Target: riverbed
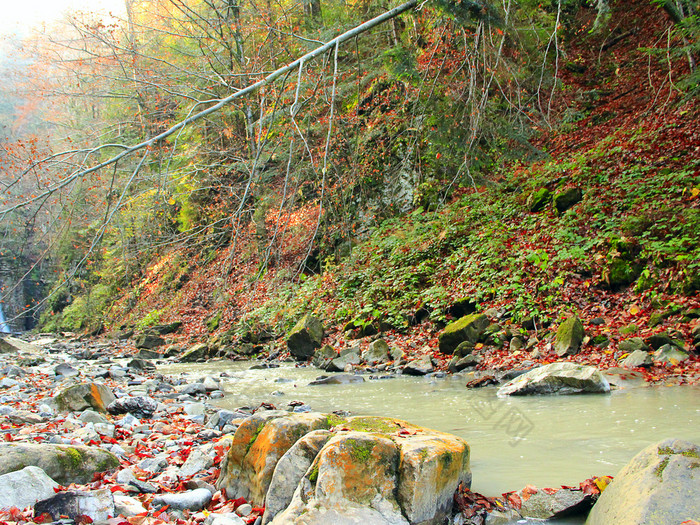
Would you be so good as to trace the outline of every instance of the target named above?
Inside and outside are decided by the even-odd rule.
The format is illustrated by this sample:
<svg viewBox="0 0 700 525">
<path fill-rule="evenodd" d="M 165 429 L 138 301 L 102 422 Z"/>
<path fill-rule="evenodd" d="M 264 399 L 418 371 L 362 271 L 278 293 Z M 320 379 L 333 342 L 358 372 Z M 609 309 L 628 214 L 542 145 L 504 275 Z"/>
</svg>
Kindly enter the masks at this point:
<svg viewBox="0 0 700 525">
<path fill-rule="evenodd" d="M 193 376 L 228 374 L 223 383 L 226 397 L 212 402 L 220 407 L 230 409 L 242 406 L 257 406 L 264 401 L 283 409 L 292 401 L 302 401 L 319 413 L 345 409 L 355 415 L 370 415 L 396 417 L 415 424 L 458 435 L 471 445 L 473 481 L 472 489 L 489 496 L 523 488 L 527 483 L 542 487 L 573 485 L 593 476 L 613 475 L 641 449 L 666 437 L 675 437 L 700 443 L 700 386 L 647 387 L 643 386 L 616 390 L 609 394 L 565 396 L 497 397 L 495 387 L 467 390 L 464 376 L 449 376 L 442 378 L 400 376 L 388 379 L 368 379 L 363 383 L 309 386 L 309 382 L 323 373 L 315 368 L 295 368 L 292 363 L 265 370 L 249 370 L 251 363 L 211 362 L 198 364 L 178 364 L 159 367 L 159 372 L 171 375 L 187 374 Z"/>
</svg>

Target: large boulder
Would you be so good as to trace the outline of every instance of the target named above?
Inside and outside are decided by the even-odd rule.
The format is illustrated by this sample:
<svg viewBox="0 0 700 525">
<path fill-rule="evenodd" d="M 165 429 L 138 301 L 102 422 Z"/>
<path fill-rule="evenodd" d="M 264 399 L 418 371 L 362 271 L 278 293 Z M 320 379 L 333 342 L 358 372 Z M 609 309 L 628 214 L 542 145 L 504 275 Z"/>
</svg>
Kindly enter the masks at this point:
<svg viewBox="0 0 700 525">
<path fill-rule="evenodd" d="M 94 474 L 117 468 L 120 464 L 118 458 L 106 450 L 96 447 L 43 444 L 17 443 L 1 443 L 0 448 L 0 475 L 20 470 L 27 466 L 35 466 L 40 468 L 51 478 L 60 484 L 65 486 L 71 483 L 87 483 L 92 481 Z"/>
<path fill-rule="evenodd" d="M 589 515 L 585 525 L 634 525 L 679 524 L 686 521 L 695 520 L 700 516 L 700 446 L 682 440 L 668 439 L 656 444 L 652 445 L 637 454 L 618 474 L 601 495 Z"/>
<path fill-rule="evenodd" d="M 159 334 L 152 332 L 148 331 L 138 335 L 135 339 L 134 343 L 137 349 L 145 349 L 150 350 L 154 348 L 162 346 L 166 344 L 166 341 Z"/>
<path fill-rule="evenodd" d="M 49 498 L 39 502 L 34 506 L 35 515 L 49 514 L 55 522 L 65 516 L 72 520 L 86 515 L 93 521 L 105 521 L 115 516 L 114 497 L 109 489 L 88 491 L 71 490 L 60 492 Z"/>
<path fill-rule="evenodd" d="M 573 355 L 578 353 L 584 337 L 584 329 L 581 321 L 577 316 L 573 316 L 561 323 L 557 331 L 554 347 L 558 356 Z"/>
<path fill-rule="evenodd" d="M 311 431 L 330 427 L 328 419 L 325 415 L 314 413 L 290 413 L 279 411 L 260 411 L 242 422 L 236 431 L 219 478 L 216 484 L 217 489 L 225 488 L 228 498 L 244 498 L 257 504 L 263 504 L 277 462 L 300 438 Z"/>
<path fill-rule="evenodd" d="M 20 509 L 33 505 L 38 501 L 52 497 L 55 493 L 54 489 L 59 487 L 58 483 L 46 474 L 42 469 L 35 466 L 28 466 L 20 470 L 0 475 L 0 509 L 12 507 L 16 507 Z"/>
<path fill-rule="evenodd" d="M 498 396 L 514 395 L 601 393 L 606 393 L 610 391 L 610 384 L 597 368 L 589 366 L 566 362 L 558 362 L 536 368 L 515 378 L 504 385 L 498 391 Z"/>
<path fill-rule="evenodd" d="M 87 383 L 81 384 L 73 385 L 61 391 L 54 397 L 54 401 L 58 410 L 63 412 L 80 411 L 91 409 L 104 413 L 108 405 L 113 402 L 116 398 L 110 389 L 106 386 L 100 383 Z"/>
<path fill-rule="evenodd" d="M 447 325 L 439 336 L 439 348 L 442 353 L 447 354 L 453 354 L 456 348 L 463 342 L 467 341 L 472 343 L 476 343 L 487 327 L 489 323 L 488 318 L 483 314 L 475 314 L 464 316 L 464 317 Z"/>
<path fill-rule="evenodd" d="M 390 348 L 387 342 L 383 339 L 379 339 L 369 344 L 371 345 L 362 353 L 362 358 L 368 365 L 381 364 L 389 361 L 389 354 Z"/>
<path fill-rule="evenodd" d="M 25 353 L 36 353 L 39 349 L 38 345 L 33 345 L 20 339 L 9 336 L 0 338 L 0 353 L 10 353 L 14 354 Z"/>
<path fill-rule="evenodd" d="M 390 418 L 356 417 L 346 419 L 314 413 L 296 414 L 271 411 L 256 414 L 244 421 L 237 430 L 217 483 L 217 488 L 225 488 L 228 498 L 244 497 L 255 504 L 267 506 L 263 523 L 358 523 L 358 519 L 375 524 L 441 524 L 451 511 L 454 492 L 460 483 L 470 484 L 469 447 L 463 440 L 454 436 L 414 426 L 408 423 Z"/>
<path fill-rule="evenodd" d="M 186 350 L 179 356 L 178 360 L 181 362 L 196 362 L 202 360 L 208 359 L 211 354 L 210 349 L 208 344 L 204 343 L 198 343 Z"/>
<path fill-rule="evenodd" d="M 288 334 L 287 339 L 287 345 L 291 355 L 296 359 L 300 361 L 306 360 L 314 356 L 315 350 L 321 347 L 324 334 L 324 329 L 320 320 L 312 315 L 308 314 L 301 319 Z"/>
</svg>

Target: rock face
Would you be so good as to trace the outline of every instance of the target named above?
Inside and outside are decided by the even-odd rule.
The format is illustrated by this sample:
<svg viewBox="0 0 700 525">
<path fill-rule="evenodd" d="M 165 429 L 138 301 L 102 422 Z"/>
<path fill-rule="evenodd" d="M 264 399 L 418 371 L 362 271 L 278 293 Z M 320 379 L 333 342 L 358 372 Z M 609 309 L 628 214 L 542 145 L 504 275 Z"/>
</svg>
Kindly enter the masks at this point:
<svg viewBox="0 0 700 525">
<path fill-rule="evenodd" d="M 555 350 L 558 356 L 572 355 L 576 355 L 579 351 L 584 335 L 584 328 L 579 318 L 575 316 L 564 321 L 559 327 L 557 331 L 555 343 Z"/>
<path fill-rule="evenodd" d="M 286 524 L 292 523 L 323 524 L 331 523 L 416 524 L 441 524 L 451 510 L 454 492 L 460 482 L 470 484 L 469 448 L 466 442 L 454 436 L 418 427 L 391 418 L 355 417 L 345 419 L 313 413 L 297 414 L 271 411 L 253 415 L 241 424 L 235 435 L 216 488 L 225 488 L 228 498 L 247 497 L 255 504 L 267 506 L 263 523 Z"/>
<path fill-rule="evenodd" d="M 700 514 L 700 446 L 681 440 L 668 439 L 656 444 L 652 445 L 640 452 L 620 471 L 595 504 L 587 520 L 585 525 L 605 525 L 609 524 L 626 525 L 679 524 L 687 520 L 697 519 Z"/>
<path fill-rule="evenodd" d="M 60 445 L 45 444 L 5 443 L 0 445 L 0 475 L 22 469 L 26 466 L 35 466 L 40 468 L 51 478 L 63 486 L 72 483 L 87 483 L 92 481 L 94 473 L 107 471 L 119 466 L 119 461 L 116 456 L 105 450 L 95 447 Z"/>
<path fill-rule="evenodd" d="M 57 407 L 61 411 L 67 412 L 74 411 L 81 411 L 87 409 L 92 409 L 104 413 L 108 405 L 113 402 L 116 398 L 110 389 L 101 383 L 89 383 L 70 386 L 56 395 L 54 399 Z"/>
<path fill-rule="evenodd" d="M 601 393 L 606 393 L 610 391 L 610 385 L 600 371 L 594 367 L 565 362 L 558 362 L 536 368 L 510 381 L 501 387 L 498 391 L 498 396 L 514 395 Z"/>
<path fill-rule="evenodd" d="M 8 508 L 13 506 L 21 509 L 34 504 L 38 501 L 52 497 L 54 495 L 54 491 L 59 485 L 40 468 L 33 466 L 29 466 L 20 470 L 0 475 L 0 509 Z"/>
<path fill-rule="evenodd" d="M 489 324 L 488 319 L 484 314 L 471 314 L 449 324 L 439 336 L 439 348 L 442 353 L 447 354 L 452 354 L 460 343 L 467 341 L 472 343 L 476 343 Z"/>
<path fill-rule="evenodd" d="M 311 315 L 305 315 L 293 328 L 288 335 L 287 340 L 287 346 L 292 356 L 297 360 L 302 361 L 313 357 L 315 350 L 320 348 L 324 333 L 324 329 L 320 320 Z"/>
</svg>

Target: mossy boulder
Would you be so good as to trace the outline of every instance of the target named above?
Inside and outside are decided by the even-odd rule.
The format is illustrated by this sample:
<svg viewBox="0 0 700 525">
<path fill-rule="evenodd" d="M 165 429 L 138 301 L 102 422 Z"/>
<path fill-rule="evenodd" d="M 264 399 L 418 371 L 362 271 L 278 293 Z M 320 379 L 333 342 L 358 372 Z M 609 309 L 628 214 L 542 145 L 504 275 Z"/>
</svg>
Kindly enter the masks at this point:
<svg viewBox="0 0 700 525">
<path fill-rule="evenodd" d="M 440 335 L 438 339 L 440 351 L 445 354 L 453 354 L 456 348 L 463 342 L 476 343 L 489 325 L 488 318 L 483 314 L 477 313 L 465 316 L 447 325 Z"/>
<path fill-rule="evenodd" d="M 541 211 L 550 203 L 552 199 L 552 195 L 549 189 L 545 188 L 540 188 L 531 194 L 527 202 L 527 207 L 530 212 L 535 213 Z"/>
<path fill-rule="evenodd" d="M 166 341 L 157 333 L 148 331 L 138 335 L 134 341 L 136 348 L 141 349 L 151 349 L 159 347 L 165 345 Z"/>
<path fill-rule="evenodd" d="M 583 197 L 583 194 L 580 188 L 576 187 L 571 187 L 557 194 L 553 198 L 553 204 L 558 213 L 561 214 L 568 210 L 581 201 Z"/>
<path fill-rule="evenodd" d="M 557 331 L 554 345 L 556 354 L 560 356 L 571 355 L 575 355 L 579 352 L 584 336 L 584 330 L 582 322 L 577 316 L 573 316 L 561 323 Z"/>
<path fill-rule="evenodd" d="M 379 364 L 389 362 L 389 354 L 390 348 L 387 342 L 383 339 L 379 339 L 369 344 L 371 345 L 362 353 L 362 359 L 368 364 Z"/>
<path fill-rule="evenodd" d="M 618 347 L 619 350 L 626 353 L 631 353 L 639 351 L 649 352 L 651 349 L 645 342 L 642 338 L 636 337 L 621 341 Z"/>
<path fill-rule="evenodd" d="M 25 468 L 27 466 L 35 466 L 40 468 L 51 478 L 61 485 L 67 485 L 71 483 L 83 484 L 92 481 L 94 474 L 117 468 L 120 464 L 118 458 L 109 452 L 98 447 L 76 446 L 49 444 L 10 443 L 0 444 L 0 474 L 4 474 Z"/>
<path fill-rule="evenodd" d="M 221 320 L 223 316 L 223 311 L 217 312 L 206 320 L 206 325 L 209 332 L 213 332 L 219 328 Z"/>
<path fill-rule="evenodd" d="M 324 334 L 323 324 L 319 319 L 312 315 L 308 314 L 301 319 L 292 329 L 287 336 L 287 346 L 292 356 L 299 361 L 303 361 L 313 357 L 315 350 L 321 347 Z"/>
<path fill-rule="evenodd" d="M 211 353 L 208 343 L 198 343 L 186 350 L 179 356 L 178 360 L 181 362 L 190 363 L 208 359 L 210 357 Z"/>
<path fill-rule="evenodd" d="M 239 426 L 223 465 L 217 487 L 226 489 L 228 498 L 246 497 L 256 504 L 267 506 L 263 523 L 283 524 L 300 522 L 314 524 L 366 522 L 380 524 L 439 524 L 450 515 L 454 492 L 460 483 L 470 485 L 469 447 L 461 438 L 422 428 L 392 418 L 370 417 L 352 417 L 347 419 L 319 414 L 293 414 L 271 411 L 254 414 Z"/>
<path fill-rule="evenodd" d="M 604 490 L 588 516 L 586 525 L 650 525 L 689 522 L 700 517 L 700 446 L 689 442 L 675 439 L 666 439 L 643 450 L 632 459 L 615 477 L 608 487 Z"/>
</svg>

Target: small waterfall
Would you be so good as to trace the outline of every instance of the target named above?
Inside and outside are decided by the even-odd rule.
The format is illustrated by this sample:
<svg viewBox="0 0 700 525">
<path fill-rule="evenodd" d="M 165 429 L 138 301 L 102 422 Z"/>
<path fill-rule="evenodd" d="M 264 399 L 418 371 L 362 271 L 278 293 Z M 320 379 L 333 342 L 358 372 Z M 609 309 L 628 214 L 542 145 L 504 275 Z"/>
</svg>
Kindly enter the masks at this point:
<svg viewBox="0 0 700 525">
<path fill-rule="evenodd" d="M 5 317 L 2 303 L 0 301 L 0 333 L 7 334 L 13 333 L 11 329 L 7 323 Z"/>
</svg>

